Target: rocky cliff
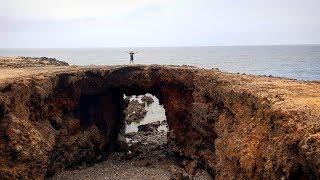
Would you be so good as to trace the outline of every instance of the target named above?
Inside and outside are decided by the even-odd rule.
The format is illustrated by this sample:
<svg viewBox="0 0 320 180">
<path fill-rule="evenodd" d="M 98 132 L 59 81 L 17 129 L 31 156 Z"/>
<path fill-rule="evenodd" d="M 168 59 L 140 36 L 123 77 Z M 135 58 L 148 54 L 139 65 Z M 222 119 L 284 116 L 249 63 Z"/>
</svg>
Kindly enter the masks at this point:
<svg viewBox="0 0 320 180">
<path fill-rule="evenodd" d="M 123 124 L 124 94 L 129 95 L 150 93 L 156 96 L 164 106 L 169 127 L 168 138 L 169 147 L 191 175 L 197 167 L 203 167 L 217 179 L 278 179 L 319 178 L 320 174 L 320 82 L 304 82 L 277 78 L 230 74 L 217 71 L 185 67 L 163 66 L 112 66 L 110 67 L 72 67 L 60 69 L 41 69 L 23 76 L 12 76 L 0 79 L 0 179 L 41 178 L 51 175 L 64 168 L 76 167 L 84 163 L 89 164 L 105 159 L 113 149 L 115 140 Z"/>
</svg>

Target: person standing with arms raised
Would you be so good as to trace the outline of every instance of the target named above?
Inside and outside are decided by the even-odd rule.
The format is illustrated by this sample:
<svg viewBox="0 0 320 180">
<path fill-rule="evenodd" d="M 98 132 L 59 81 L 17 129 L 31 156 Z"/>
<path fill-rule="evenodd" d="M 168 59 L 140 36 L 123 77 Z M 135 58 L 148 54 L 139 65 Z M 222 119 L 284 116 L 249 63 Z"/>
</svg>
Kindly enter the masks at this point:
<svg viewBox="0 0 320 180">
<path fill-rule="evenodd" d="M 134 55 L 138 53 L 138 52 L 131 51 L 129 52 L 126 51 L 126 54 L 127 52 L 130 56 L 130 63 L 128 64 L 134 64 Z"/>
</svg>

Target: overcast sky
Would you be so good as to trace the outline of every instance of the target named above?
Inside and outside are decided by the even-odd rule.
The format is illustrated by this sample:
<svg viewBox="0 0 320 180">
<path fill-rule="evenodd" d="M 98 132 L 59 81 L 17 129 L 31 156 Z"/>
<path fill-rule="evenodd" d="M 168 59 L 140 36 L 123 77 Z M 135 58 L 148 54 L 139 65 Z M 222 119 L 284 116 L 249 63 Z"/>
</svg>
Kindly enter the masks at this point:
<svg viewBox="0 0 320 180">
<path fill-rule="evenodd" d="M 0 0 L 0 48 L 10 48 L 19 47 L 26 48 L 49 47 L 126 47 L 167 46 L 203 46 L 226 45 L 252 45 L 283 44 L 320 44 L 320 0 Z"/>
</svg>

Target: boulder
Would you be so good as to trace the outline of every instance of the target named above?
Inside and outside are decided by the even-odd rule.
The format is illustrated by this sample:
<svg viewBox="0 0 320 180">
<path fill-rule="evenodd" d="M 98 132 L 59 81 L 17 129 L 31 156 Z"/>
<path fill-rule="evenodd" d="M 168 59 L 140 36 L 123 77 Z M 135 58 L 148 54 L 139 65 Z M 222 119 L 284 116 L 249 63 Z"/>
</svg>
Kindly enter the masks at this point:
<svg viewBox="0 0 320 180">
<path fill-rule="evenodd" d="M 157 131 L 157 130 L 160 125 L 160 121 L 157 121 L 155 122 L 142 125 L 139 125 L 138 127 L 138 131 L 146 132 L 150 132 Z"/>
</svg>

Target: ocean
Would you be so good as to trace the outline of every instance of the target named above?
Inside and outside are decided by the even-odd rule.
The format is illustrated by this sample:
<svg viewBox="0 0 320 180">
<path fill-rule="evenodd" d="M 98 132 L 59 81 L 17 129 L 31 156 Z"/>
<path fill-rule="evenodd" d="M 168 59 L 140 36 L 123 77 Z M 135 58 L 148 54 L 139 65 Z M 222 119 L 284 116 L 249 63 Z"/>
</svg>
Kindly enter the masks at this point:
<svg viewBox="0 0 320 180">
<path fill-rule="evenodd" d="M 164 47 L 132 48 L 136 51 L 140 51 L 135 55 L 135 64 L 161 64 L 190 65 L 205 68 L 217 68 L 223 71 L 237 73 L 242 73 L 260 75 L 269 75 L 289 78 L 301 80 L 320 80 L 320 45 L 298 45 L 294 46 L 224 46 L 202 47 Z M 0 56 L 29 56 L 36 57 L 40 56 L 53 57 L 67 62 L 71 64 L 80 65 L 104 65 L 129 64 L 129 56 L 125 51 L 132 50 L 129 48 L 86 48 L 64 49 L 41 49 L 0 49 Z"/>
</svg>

